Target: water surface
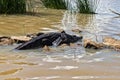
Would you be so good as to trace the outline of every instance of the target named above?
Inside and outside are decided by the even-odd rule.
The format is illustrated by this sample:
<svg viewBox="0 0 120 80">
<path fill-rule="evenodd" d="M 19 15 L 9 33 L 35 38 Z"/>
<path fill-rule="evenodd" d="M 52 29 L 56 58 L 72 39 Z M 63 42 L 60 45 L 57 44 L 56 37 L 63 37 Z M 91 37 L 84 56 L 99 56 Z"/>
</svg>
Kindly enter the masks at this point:
<svg viewBox="0 0 120 80">
<path fill-rule="evenodd" d="M 9 46 L 0 46 L 0 80 L 120 80 L 120 52 L 115 51 L 111 49 L 95 50 L 84 49 L 83 47 L 79 46 L 67 47 L 69 46 L 57 47 L 59 48 L 52 47 L 52 51 L 46 51 L 41 49 L 22 51 L 18 51 L 14 50 L 14 48 L 19 45 L 13 45 Z M 26 15 L 6 15 L 8 16 L 2 15 L 0 17 L 0 34 L 1 36 L 6 35 L 6 36 L 13 35 L 25 35 L 30 33 L 43 32 L 57 31 L 61 28 L 62 24 L 61 22 L 65 11 L 59 10 L 44 9 L 40 9 L 38 14 L 34 16 Z M 119 33 L 120 27 L 120 17 L 117 15 L 110 12 L 109 9 L 111 9 L 120 12 L 120 4 L 119 6 L 120 1 L 118 0 L 111 0 L 107 1 L 101 0 L 101 4 L 99 9 L 97 11 L 98 14 L 94 15 L 86 14 L 77 14 L 77 23 L 79 28 L 84 30 L 85 31 L 81 34 L 77 34 L 80 35 L 84 35 L 86 39 L 87 38 L 90 38 L 95 39 L 96 34 L 97 35 L 99 39 L 97 40 L 102 41 L 102 37 L 106 36 L 110 36 L 116 38 L 116 39 L 120 39 L 120 31 Z"/>
</svg>

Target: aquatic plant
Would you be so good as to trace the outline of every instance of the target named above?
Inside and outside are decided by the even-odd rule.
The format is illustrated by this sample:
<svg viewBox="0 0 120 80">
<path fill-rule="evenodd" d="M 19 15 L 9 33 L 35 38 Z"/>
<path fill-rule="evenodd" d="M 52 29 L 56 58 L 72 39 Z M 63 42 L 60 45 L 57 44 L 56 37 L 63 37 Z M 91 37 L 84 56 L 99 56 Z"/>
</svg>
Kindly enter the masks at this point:
<svg viewBox="0 0 120 80">
<path fill-rule="evenodd" d="M 31 12 L 34 13 L 35 12 L 34 9 L 34 2 L 36 1 L 32 0 L 26 0 L 26 8 L 27 12 Z"/>
<path fill-rule="evenodd" d="M 100 0 L 75 0 L 75 2 L 77 6 L 79 12 L 82 13 L 93 13 L 91 14 L 95 13 Z M 61 9 L 69 9 L 70 7 L 69 3 L 70 4 L 72 4 L 73 0 L 69 1 L 71 0 L 42 0 L 43 5 L 47 8 Z M 75 5 L 74 3 L 73 5 Z"/>
<path fill-rule="evenodd" d="M 67 9 L 65 2 L 62 0 L 41 0 L 44 6 L 47 8 L 60 9 Z"/>
<path fill-rule="evenodd" d="M 25 13 L 26 11 L 26 0 L 0 0 L 0 14 L 12 14 Z"/>
<path fill-rule="evenodd" d="M 78 4 L 79 12 L 82 13 L 89 13 L 94 14 L 96 11 L 100 0 L 78 0 Z"/>
</svg>

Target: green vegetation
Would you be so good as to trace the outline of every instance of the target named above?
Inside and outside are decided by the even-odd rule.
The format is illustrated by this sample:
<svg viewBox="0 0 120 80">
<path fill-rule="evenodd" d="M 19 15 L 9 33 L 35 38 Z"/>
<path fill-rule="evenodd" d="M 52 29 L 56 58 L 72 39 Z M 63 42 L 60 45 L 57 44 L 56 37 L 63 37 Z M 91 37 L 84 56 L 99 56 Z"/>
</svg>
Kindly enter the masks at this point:
<svg viewBox="0 0 120 80">
<path fill-rule="evenodd" d="M 26 12 L 26 0 L 0 0 L 0 14 L 21 14 Z"/>
<path fill-rule="evenodd" d="M 67 9 L 65 2 L 62 0 L 42 0 L 43 5 L 47 8 L 60 9 Z"/>
<path fill-rule="evenodd" d="M 26 8 L 27 12 L 34 13 L 34 4 L 32 4 L 36 1 L 34 0 L 26 0 Z"/>
<path fill-rule="evenodd" d="M 96 12 L 97 7 L 99 3 L 99 0 L 78 0 L 78 4 L 79 12 L 81 13 L 85 13 L 92 14 Z M 47 8 L 61 9 L 67 9 L 67 6 L 65 2 L 63 1 L 65 0 L 42 0 L 43 5 Z"/>
<path fill-rule="evenodd" d="M 0 0 L 0 14 L 21 14 L 26 12 L 26 10 L 29 12 L 34 12 L 33 5 L 32 6 L 33 2 L 32 4 L 33 1 L 31 0 Z M 79 12 L 82 13 L 90 13 L 92 14 L 96 12 L 97 7 L 99 3 L 99 0 L 78 0 L 78 4 Z M 43 4 L 46 8 L 61 9 L 67 9 L 67 6 L 64 0 L 41 0 Z M 27 4 L 27 8 L 26 6 Z"/>
<path fill-rule="evenodd" d="M 81 13 L 85 13 L 94 14 L 95 13 L 99 3 L 99 0 L 78 0 L 78 4 L 79 12 Z"/>
</svg>

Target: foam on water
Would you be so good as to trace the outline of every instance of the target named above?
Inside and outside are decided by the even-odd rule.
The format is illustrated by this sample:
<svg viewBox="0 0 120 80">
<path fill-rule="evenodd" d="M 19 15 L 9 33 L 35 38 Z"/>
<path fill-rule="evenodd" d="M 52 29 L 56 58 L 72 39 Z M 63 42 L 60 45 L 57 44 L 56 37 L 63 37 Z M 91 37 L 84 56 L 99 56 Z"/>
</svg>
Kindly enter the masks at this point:
<svg viewBox="0 0 120 80">
<path fill-rule="evenodd" d="M 95 79 L 100 77 L 97 76 L 76 76 L 71 78 L 76 79 L 80 79 L 84 80 L 89 79 Z"/>
<path fill-rule="evenodd" d="M 25 79 L 28 80 L 48 80 L 60 78 L 60 76 L 43 76 L 41 77 L 36 77 Z"/>
<path fill-rule="evenodd" d="M 46 57 L 48 58 L 44 58 L 43 61 L 46 62 L 52 62 L 53 64 L 53 62 L 57 63 L 61 63 L 63 61 L 55 59 L 49 56 Z"/>
<path fill-rule="evenodd" d="M 51 69 L 56 70 L 68 70 L 80 68 L 77 66 L 57 66 L 53 68 L 49 68 Z"/>
</svg>

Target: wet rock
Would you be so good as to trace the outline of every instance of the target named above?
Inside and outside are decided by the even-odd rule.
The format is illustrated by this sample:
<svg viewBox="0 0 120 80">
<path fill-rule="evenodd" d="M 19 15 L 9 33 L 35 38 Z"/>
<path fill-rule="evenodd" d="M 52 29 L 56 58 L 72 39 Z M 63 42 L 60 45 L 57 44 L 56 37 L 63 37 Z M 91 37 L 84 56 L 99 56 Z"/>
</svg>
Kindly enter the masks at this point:
<svg viewBox="0 0 120 80">
<path fill-rule="evenodd" d="M 15 41 L 15 43 L 19 44 L 20 43 L 24 43 L 30 40 L 31 39 L 33 39 L 31 37 L 23 36 L 12 36 L 11 39 Z"/>
<path fill-rule="evenodd" d="M 98 43 L 88 39 L 84 40 L 84 47 L 87 48 L 91 48 L 96 49 L 107 48 L 105 47 L 110 48 L 117 50 L 120 50 L 120 40 L 117 40 L 113 38 L 109 37 L 105 37 L 103 43 Z"/>
<path fill-rule="evenodd" d="M 79 29 L 72 29 L 73 32 L 80 33 L 83 31 Z"/>
<path fill-rule="evenodd" d="M 0 45 L 11 45 L 15 43 L 19 44 L 20 43 L 24 43 L 30 40 L 31 39 L 33 39 L 31 37 L 23 36 L 13 36 L 9 37 L 5 36 L 1 36 L 0 39 Z"/>
<path fill-rule="evenodd" d="M 8 38 L 9 39 L 11 37 L 4 36 L 0 36 L 0 40 L 4 38 Z"/>
<path fill-rule="evenodd" d="M 77 45 L 73 43 L 70 43 L 70 46 L 71 48 L 75 48 Z"/>
<path fill-rule="evenodd" d="M 85 48 L 89 48 L 90 50 L 90 48 L 95 49 L 100 49 L 104 47 L 104 44 L 95 42 L 89 39 L 85 39 L 84 42 L 84 46 Z"/>
<path fill-rule="evenodd" d="M 120 51 L 120 40 L 116 40 L 116 39 L 110 37 L 106 37 L 104 40 L 103 44 L 107 46 L 108 47 L 116 49 L 119 49 Z"/>
<path fill-rule="evenodd" d="M 51 51 L 51 49 L 47 46 L 46 45 L 43 47 L 43 51 L 47 52 L 45 51 Z"/>
<path fill-rule="evenodd" d="M 4 37 L 0 37 L 0 45 L 12 45 L 14 42 L 14 40 L 9 37 L 3 36 Z"/>
<path fill-rule="evenodd" d="M 43 34 L 45 33 L 34 33 L 32 34 L 27 34 L 26 37 L 34 38 Z"/>
<path fill-rule="evenodd" d="M 68 46 L 67 44 L 62 44 L 58 47 L 62 48 Z"/>
<path fill-rule="evenodd" d="M 36 33 L 32 33 L 34 34 L 27 34 L 26 37 L 28 37 L 32 38 L 36 37 Z"/>
<path fill-rule="evenodd" d="M 61 44 L 59 47 L 60 50 L 63 51 L 66 49 L 67 49 L 71 46 L 67 44 Z"/>
<path fill-rule="evenodd" d="M 62 44 L 68 44 L 69 46 L 70 43 L 74 43 L 80 40 L 82 40 L 82 37 L 79 37 L 74 35 L 70 35 L 66 33 L 64 31 L 60 33 L 58 32 L 54 32 L 43 34 L 41 34 L 36 37 L 25 43 L 24 43 L 16 48 L 16 49 L 21 50 L 31 49 L 38 48 L 42 48 L 46 45 L 47 46 L 58 46 Z"/>
</svg>

